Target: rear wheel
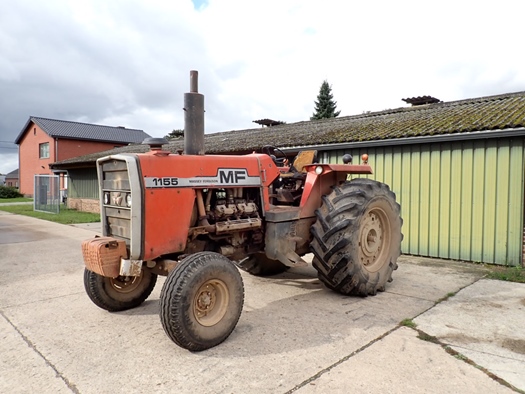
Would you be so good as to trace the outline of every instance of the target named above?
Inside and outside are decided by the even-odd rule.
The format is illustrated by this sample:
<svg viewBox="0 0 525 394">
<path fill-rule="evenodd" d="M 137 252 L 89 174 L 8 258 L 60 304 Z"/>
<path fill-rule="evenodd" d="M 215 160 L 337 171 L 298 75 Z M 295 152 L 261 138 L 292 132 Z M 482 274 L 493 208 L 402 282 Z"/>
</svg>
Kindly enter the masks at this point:
<svg viewBox="0 0 525 394">
<path fill-rule="evenodd" d="M 392 281 L 392 273 L 397 267 L 397 259 L 400 254 L 400 246 L 402 238 L 401 229 L 400 207 L 395 200 L 395 195 L 386 184 L 371 180 L 358 178 L 335 187 L 331 194 L 322 198 L 323 204 L 316 212 L 317 220 L 311 230 L 313 237 L 311 249 L 314 254 L 313 265 L 318 272 L 319 279 L 332 289 L 345 295 L 374 295 L 379 291 L 384 291 L 386 283 Z"/>
<path fill-rule="evenodd" d="M 170 339 L 180 346 L 191 351 L 202 351 L 217 345 L 224 341 L 231 333 L 235 327 L 241 315 L 244 299 L 244 289 L 241 275 L 232 262 L 222 255 L 212 252 L 201 252 L 188 256 L 169 273 L 162 290 L 160 300 L 160 314 L 161 322 L 166 333 Z"/>
<path fill-rule="evenodd" d="M 249 256 L 238 264 L 240 268 L 253 275 L 258 276 L 267 276 L 276 275 L 280 273 L 285 272 L 289 267 L 276 260 L 269 259 L 265 254 L 266 253 L 256 253 Z"/>
<path fill-rule="evenodd" d="M 108 278 L 95 273 L 89 270 L 85 269 L 84 274 L 84 284 L 86 292 L 89 297 L 95 304 L 101 308 L 112 312 L 130 309 L 138 306 L 146 300 L 153 290 L 158 276 L 147 269 L 143 268 L 139 277 L 126 277 Z"/>
</svg>

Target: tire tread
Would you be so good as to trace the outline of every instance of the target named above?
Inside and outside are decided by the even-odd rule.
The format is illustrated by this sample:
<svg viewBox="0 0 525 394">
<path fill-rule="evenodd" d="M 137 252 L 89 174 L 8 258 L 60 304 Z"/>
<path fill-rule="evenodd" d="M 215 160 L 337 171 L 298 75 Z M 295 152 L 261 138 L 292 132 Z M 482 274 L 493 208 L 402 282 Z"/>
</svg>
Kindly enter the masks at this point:
<svg viewBox="0 0 525 394">
<path fill-rule="evenodd" d="M 359 231 L 360 221 L 370 202 L 379 199 L 387 199 L 392 209 L 391 215 L 395 218 L 392 229 L 402 241 L 401 229 L 400 206 L 395 200 L 396 196 L 386 184 L 365 178 L 357 178 L 334 187 L 331 193 L 322 197 L 322 206 L 314 212 L 318 218 L 311 229 L 312 239 L 310 247 L 314 255 L 313 266 L 317 270 L 319 279 L 328 287 L 343 294 L 364 296 L 377 294 L 378 291 L 384 291 L 385 283 L 392 281 L 392 273 L 397 267 L 397 259 L 401 253 L 400 248 L 395 245 L 389 245 L 391 253 L 387 256 L 389 260 L 385 262 L 378 272 L 368 272 L 357 259 L 358 239 L 354 234 Z"/>
</svg>

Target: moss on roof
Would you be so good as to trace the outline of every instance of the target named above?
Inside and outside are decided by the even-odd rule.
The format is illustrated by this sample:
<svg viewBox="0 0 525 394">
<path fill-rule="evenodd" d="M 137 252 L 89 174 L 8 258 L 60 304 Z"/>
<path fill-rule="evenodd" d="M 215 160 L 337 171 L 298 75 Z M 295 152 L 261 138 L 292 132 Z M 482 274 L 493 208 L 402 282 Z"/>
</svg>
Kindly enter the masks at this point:
<svg viewBox="0 0 525 394">
<path fill-rule="evenodd" d="M 260 150 L 264 145 L 271 145 L 283 148 L 327 144 L 358 142 L 435 135 L 465 133 L 480 131 L 512 129 L 525 127 L 525 91 L 494 96 L 394 109 L 358 115 L 311 121 L 306 121 L 261 128 L 229 131 L 205 135 L 205 149 L 207 153 L 247 153 Z M 68 168 L 74 165 L 87 165 L 106 155 L 127 152 L 138 153 L 147 151 L 150 147 L 143 145 L 128 146 L 66 160 L 52 164 L 52 168 Z M 163 148 L 175 153 L 179 149 L 183 149 L 183 139 L 171 142 Z"/>
</svg>

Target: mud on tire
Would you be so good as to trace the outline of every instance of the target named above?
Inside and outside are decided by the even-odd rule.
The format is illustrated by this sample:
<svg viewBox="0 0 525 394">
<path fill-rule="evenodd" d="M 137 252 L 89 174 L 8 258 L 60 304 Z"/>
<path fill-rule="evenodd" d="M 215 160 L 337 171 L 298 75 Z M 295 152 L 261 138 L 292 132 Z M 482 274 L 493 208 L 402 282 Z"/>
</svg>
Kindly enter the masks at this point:
<svg viewBox="0 0 525 394">
<path fill-rule="evenodd" d="M 149 269 L 143 268 L 139 277 L 124 277 L 110 278 L 104 277 L 85 268 L 84 275 L 84 285 L 87 294 L 94 304 L 101 308 L 111 312 L 122 311 L 136 307 L 143 303 L 149 296 L 153 290 L 157 280 L 157 275 L 152 273 Z"/>
<path fill-rule="evenodd" d="M 392 282 L 392 272 L 397 269 L 397 259 L 401 253 L 400 246 L 402 238 L 401 229 L 400 206 L 395 200 L 395 195 L 386 184 L 363 178 L 358 178 L 334 187 L 330 194 L 322 197 L 322 206 L 316 212 L 317 220 L 311 229 L 313 237 L 310 247 L 314 254 L 313 265 L 318 272 L 319 279 L 330 289 L 346 295 L 374 295 L 379 291 L 384 291 L 386 282 Z"/>
<path fill-rule="evenodd" d="M 166 333 L 171 340 L 180 346 L 191 351 L 202 351 L 217 345 L 224 341 L 231 333 L 235 327 L 241 315 L 244 299 L 244 288 L 241 275 L 233 263 L 225 257 L 217 253 L 211 252 L 200 252 L 189 256 L 180 262 L 168 275 L 161 292 L 160 303 L 160 316 L 162 325 Z"/>
</svg>

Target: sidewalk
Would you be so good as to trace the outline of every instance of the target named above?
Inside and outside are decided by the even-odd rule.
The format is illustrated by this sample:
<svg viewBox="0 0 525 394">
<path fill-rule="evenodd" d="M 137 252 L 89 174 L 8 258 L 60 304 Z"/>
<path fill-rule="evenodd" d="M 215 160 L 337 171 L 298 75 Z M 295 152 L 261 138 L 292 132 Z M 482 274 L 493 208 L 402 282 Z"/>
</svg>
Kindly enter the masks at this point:
<svg viewBox="0 0 525 394">
<path fill-rule="evenodd" d="M 33 201 L 25 202 L 11 202 L 7 203 L 5 202 L 1 202 L 1 199 L 0 202 L 0 206 L 20 205 L 33 205 Z"/>
<path fill-rule="evenodd" d="M 67 226 L 0 211 L 0 377 L 0 392 L 17 393 L 37 392 L 42 393 L 361 393 L 514 393 L 525 388 L 525 285 L 484 279 L 485 269 L 477 265 L 402 255 L 393 281 L 382 294 L 366 298 L 346 297 L 327 290 L 317 279 L 312 267 L 294 269 L 272 278 L 261 278 L 242 273 L 245 286 L 245 302 L 240 321 L 231 336 L 221 345 L 200 353 L 191 353 L 173 344 L 164 333 L 159 320 L 159 298 L 164 278 L 160 278 L 150 298 L 138 308 L 120 313 L 109 313 L 96 307 L 85 294 L 82 281 L 83 269 L 80 241 L 94 236 L 101 227 Z M 416 329 L 398 325 L 406 318 L 417 324 Z"/>
</svg>

